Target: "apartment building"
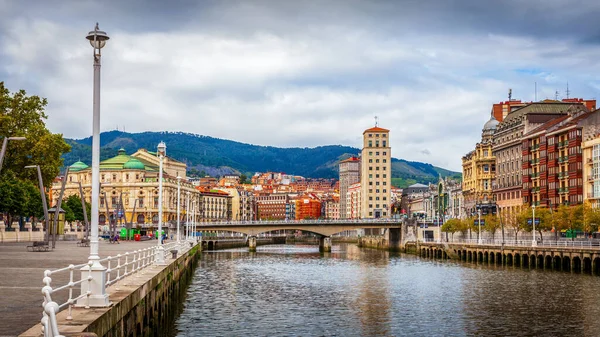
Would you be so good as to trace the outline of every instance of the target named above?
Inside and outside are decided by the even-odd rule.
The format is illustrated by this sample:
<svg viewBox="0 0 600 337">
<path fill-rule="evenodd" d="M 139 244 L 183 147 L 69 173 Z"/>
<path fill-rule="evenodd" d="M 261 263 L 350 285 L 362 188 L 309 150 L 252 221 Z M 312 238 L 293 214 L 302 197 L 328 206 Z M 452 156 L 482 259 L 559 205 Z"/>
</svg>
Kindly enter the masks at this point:
<svg viewBox="0 0 600 337">
<path fill-rule="evenodd" d="M 391 195 L 391 150 L 389 136 L 389 130 L 376 126 L 363 132 L 363 148 L 361 154 L 361 195 L 362 199 L 361 204 L 362 218 L 385 218 L 390 217 L 389 211 L 389 207 Z"/>
</svg>

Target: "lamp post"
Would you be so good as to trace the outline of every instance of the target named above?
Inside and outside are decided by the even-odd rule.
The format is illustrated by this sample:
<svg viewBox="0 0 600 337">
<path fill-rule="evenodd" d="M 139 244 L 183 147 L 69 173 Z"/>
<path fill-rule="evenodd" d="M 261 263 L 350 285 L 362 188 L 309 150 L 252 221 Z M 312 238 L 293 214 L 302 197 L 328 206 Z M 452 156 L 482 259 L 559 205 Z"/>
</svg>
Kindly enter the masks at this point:
<svg viewBox="0 0 600 337">
<path fill-rule="evenodd" d="M 482 244 L 481 231 L 481 209 L 478 209 L 478 244 L 480 245 Z"/>
<path fill-rule="evenodd" d="M 47 203 L 46 198 L 46 193 L 45 195 L 41 171 L 39 165 L 28 165 L 30 166 L 25 166 L 25 168 L 36 168 L 38 177 L 39 186 L 42 202 L 44 212 L 44 216 L 45 228 L 46 232 L 44 236 L 44 241 L 48 242 L 49 240 L 49 219 Z"/>
<path fill-rule="evenodd" d="M 9 140 L 24 140 L 27 138 L 23 137 L 4 137 L 2 147 L 0 151 L 0 170 L 1 172 L 4 157 L 6 152 L 6 150 L 8 143 Z"/>
<path fill-rule="evenodd" d="M 91 200 L 91 232 L 90 247 L 89 266 L 85 266 L 81 269 L 82 273 L 82 279 L 87 280 L 91 273 L 91 281 L 82 282 L 81 291 L 83 295 L 89 291 L 90 295 L 82 298 L 78 300 L 78 305 L 87 305 L 95 307 L 103 307 L 109 305 L 108 296 L 106 292 L 106 269 L 99 261 L 99 237 L 98 233 L 99 211 L 99 196 L 100 188 L 99 173 L 100 151 L 100 80 L 101 58 L 101 50 L 109 39 L 108 35 L 103 31 L 99 30 L 98 23 L 96 23 L 95 29 L 87 34 L 86 38 L 90 43 L 93 48 L 93 103 L 92 148 L 92 179 L 91 183 L 92 187 Z"/>
<path fill-rule="evenodd" d="M 532 217 L 533 215 L 532 223 L 533 227 L 532 234 L 533 234 L 532 245 L 533 247 L 537 246 L 536 236 L 535 229 L 535 205 L 532 205 Z"/>
<path fill-rule="evenodd" d="M 179 176 L 177 176 L 178 187 L 177 192 L 177 242 L 180 243 L 180 197 L 181 183 L 181 179 L 183 179 Z"/>
<path fill-rule="evenodd" d="M 159 158 L 159 193 L 158 200 L 159 198 L 158 213 L 158 240 L 157 255 L 155 259 L 156 264 L 164 264 L 164 248 L 162 244 L 162 224 L 163 210 L 162 212 L 163 204 L 162 200 L 163 188 L 163 160 L 166 153 L 166 144 L 161 141 L 157 147 L 157 151 Z"/>
<path fill-rule="evenodd" d="M 189 215 L 190 207 L 190 193 L 189 191 L 185 194 L 187 194 L 186 203 L 186 241 L 189 241 L 190 237 L 190 213 Z"/>
</svg>

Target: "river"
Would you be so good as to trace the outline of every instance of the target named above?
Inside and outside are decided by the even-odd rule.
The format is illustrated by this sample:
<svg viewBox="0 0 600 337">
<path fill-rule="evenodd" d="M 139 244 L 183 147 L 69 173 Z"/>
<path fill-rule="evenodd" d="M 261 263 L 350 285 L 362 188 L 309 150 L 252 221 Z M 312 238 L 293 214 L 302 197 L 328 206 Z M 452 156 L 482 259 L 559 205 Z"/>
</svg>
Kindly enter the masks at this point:
<svg viewBox="0 0 600 337">
<path fill-rule="evenodd" d="M 176 336 L 532 336 L 600 336 L 600 277 L 539 270 L 525 270 L 515 267 L 485 266 L 456 261 L 430 260 L 411 255 L 361 248 L 351 244 L 333 245 L 332 253 L 321 255 L 317 246 L 295 245 L 279 245 L 259 246 L 256 253 L 250 253 L 245 249 L 203 252 L 181 314 L 175 323 Z"/>
</svg>

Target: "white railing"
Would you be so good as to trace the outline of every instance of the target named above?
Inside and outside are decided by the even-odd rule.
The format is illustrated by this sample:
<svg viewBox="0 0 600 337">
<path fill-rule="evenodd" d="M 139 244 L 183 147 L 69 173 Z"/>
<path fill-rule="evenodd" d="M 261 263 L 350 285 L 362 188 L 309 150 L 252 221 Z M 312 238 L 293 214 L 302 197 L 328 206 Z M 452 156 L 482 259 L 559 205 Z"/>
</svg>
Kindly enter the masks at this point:
<svg viewBox="0 0 600 337">
<path fill-rule="evenodd" d="M 600 249 L 600 241 L 594 240 L 577 241 L 567 240 L 547 240 L 542 241 L 538 239 L 536 246 L 539 247 L 552 247 L 575 248 L 581 248 Z M 490 239 L 481 239 L 481 243 L 481 245 L 506 246 L 533 247 L 533 243 L 531 239 L 527 240 L 512 240 Z M 446 242 L 451 244 L 456 243 L 472 244 L 476 245 L 480 243 L 479 239 L 456 239 Z M 429 238 L 424 240 L 426 242 L 435 242 L 437 241 Z"/>
<path fill-rule="evenodd" d="M 69 265 L 68 267 L 52 270 L 45 270 L 43 279 L 44 287 L 42 288 L 43 300 L 43 316 L 41 320 L 43 331 L 45 337 L 61 337 L 58 328 L 58 323 L 55 315 L 64 308 L 68 308 L 67 320 L 72 320 L 72 309 L 74 304 L 79 300 L 87 297 L 88 300 L 84 307 L 89 309 L 89 300 L 92 278 L 92 263 L 85 263 L 77 265 Z M 106 264 L 107 268 L 106 273 L 106 287 L 113 285 L 127 277 L 132 275 L 153 264 L 156 259 L 156 255 L 158 252 L 157 246 L 153 246 L 134 251 L 107 257 L 99 260 L 100 264 Z M 172 250 L 177 250 L 179 255 L 188 251 L 191 247 L 190 242 L 182 241 L 180 242 L 171 242 L 163 245 L 164 260 L 168 260 Z M 69 274 L 69 282 L 61 286 L 55 286 L 53 289 L 51 276 L 66 272 Z M 52 295 L 68 289 L 68 298 L 64 303 L 59 304 L 52 299 Z M 77 296 L 73 297 L 73 290 L 84 282 L 88 282 L 88 291 Z M 76 272 L 86 273 L 85 266 L 89 267 L 87 279 L 83 277 L 75 282 Z"/>
</svg>

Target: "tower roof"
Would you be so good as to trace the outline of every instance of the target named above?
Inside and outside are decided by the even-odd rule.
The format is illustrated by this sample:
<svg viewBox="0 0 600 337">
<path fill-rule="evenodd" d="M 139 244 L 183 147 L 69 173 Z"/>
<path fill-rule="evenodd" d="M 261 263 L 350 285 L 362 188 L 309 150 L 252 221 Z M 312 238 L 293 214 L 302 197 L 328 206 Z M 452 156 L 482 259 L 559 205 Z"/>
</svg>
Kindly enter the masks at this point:
<svg viewBox="0 0 600 337">
<path fill-rule="evenodd" d="M 78 162 L 73 163 L 69 168 L 70 171 L 75 172 L 83 170 L 89 167 L 88 166 L 88 165 L 80 161 L 76 161 Z"/>
<path fill-rule="evenodd" d="M 368 129 L 363 132 L 363 134 L 367 132 L 389 132 L 389 130 L 387 129 L 381 128 L 377 126 Z"/>
</svg>

